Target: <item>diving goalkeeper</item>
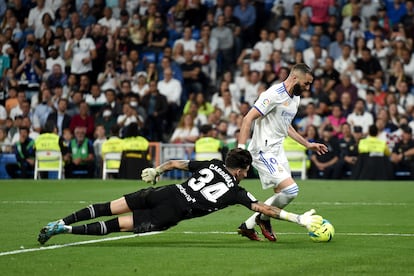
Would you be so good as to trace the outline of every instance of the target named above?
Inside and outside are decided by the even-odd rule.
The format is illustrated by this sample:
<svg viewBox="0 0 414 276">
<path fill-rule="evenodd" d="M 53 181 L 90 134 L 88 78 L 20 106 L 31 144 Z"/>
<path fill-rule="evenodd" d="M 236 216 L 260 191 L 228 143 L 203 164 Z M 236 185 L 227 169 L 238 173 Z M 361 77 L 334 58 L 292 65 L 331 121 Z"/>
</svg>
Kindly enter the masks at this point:
<svg viewBox="0 0 414 276">
<path fill-rule="evenodd" d="M 183 183 L 169 185 L 155 188 L 151 187 L 128 194 L 118 199 L 109 202 L 90 205 L 59 220 L 49 223 L 41 229 L 38 238 L 39 244 L 44 244 L 54 235 L 66 233 L 78 235 L 104 235 L 115 232 L 128 232 L 141 233 L 165 230 L 176 225 L 183 220 L 204 216 L 232 205 L 239 204 L 243 205 L 251 210 L 262 213 L 273 218 L 293 222 L 312 230 L 322 224 L 322 216 L 314 215 L 315 211 L 311 210 L 301 215 L 287 212 L 276 207 L 263 204 L 243 188 L 239 186 L 239 182 L 245 178 L 252 162 L 252 158 L 248 150 L 238 149 L 233 149 L 226 156 L 225 163 L 215 159 L 207 161 L 170 160 L 155 168 L 148 168 L 142 171 L 142 179 L 148 183 L 155 184 L 162 173 L 174 169 L 189 170 L 193 175 Z M 71 224 L 104 216 L 122 215 L 120 214 L 128 214 L 103 221 L 74 226 Z"/>
</svg>

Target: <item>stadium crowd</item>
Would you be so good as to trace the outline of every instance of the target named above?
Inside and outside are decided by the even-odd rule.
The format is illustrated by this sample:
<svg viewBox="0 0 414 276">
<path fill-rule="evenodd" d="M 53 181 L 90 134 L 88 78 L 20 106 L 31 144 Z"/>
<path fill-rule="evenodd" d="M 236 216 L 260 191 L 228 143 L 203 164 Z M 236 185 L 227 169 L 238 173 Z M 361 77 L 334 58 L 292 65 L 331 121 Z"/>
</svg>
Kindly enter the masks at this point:
<svg viewBox="0 0 414 276">
<path fill-rule="evenodd" d="M 36 139 L 50 120 L 56 124 L 58 134 L 69 145 L 76 129 L 82 127 L 90 142 L 101 143 L 111 135 L 110 130 L 114 125 L 120 128 L 118 136 L 122 138 L 128 125 L 137 126 L 137 133 L 150 141 L 178 143 L 194 143 L 200 135 L 200 127 L 207 124 L 213 127 L 215 137 L 225 144 L 235 141 L 243 117 L 253 104 L 258 95 L 273 84 L 283 81 L 294 64 L 304 62 L 312 68 L 315 77 L 310 91 L 303 93 L 298 114 L 294 121 L 298 131 L 308 139 L 322 141 L 330 147 L 331 153 L 321 158 L 311 156 L 310 177 L 344 178 L 344 174 L 338 173 L 338 165 L 352 166 L 358 156 L 358 142 L 365 137 L 375 136 L 386 143 L 393 166 L 407 166 L 414 176 L 414 142 L 412 138 L 414 127 L 414 60 L 413 51 L 414 29 L 414 0 L 293 0 L 289 1 L 205 0 L 8 0 L 0 2 L 0 140 L 2 152 L 11 152 L 17 144 Z M 20 129 L 29 129 L 28 135 L 21 135 Z M 372 125 L 376 125 L 377 135 L 370 132 Z"/>
</svg>

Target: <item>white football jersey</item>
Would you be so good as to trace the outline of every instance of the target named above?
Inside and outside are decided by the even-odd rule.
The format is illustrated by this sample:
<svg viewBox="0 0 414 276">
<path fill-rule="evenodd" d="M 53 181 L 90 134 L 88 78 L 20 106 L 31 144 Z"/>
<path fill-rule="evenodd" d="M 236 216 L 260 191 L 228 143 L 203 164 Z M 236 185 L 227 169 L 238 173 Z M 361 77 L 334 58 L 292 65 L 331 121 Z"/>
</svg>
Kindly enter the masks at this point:
<svg viewBox="0 0 414 276">
<path fill-rule="evenodd" d="M 297 112 L 299 106 L 300 98 L 299 96 L 290 97 L 283 82 L 274 85 L 261 94 L 253 106 L 262 114 L 255 122 L 252 140 L 249 145 L 249 150 L 254 152 L 265 151 L 269 151 L 270 148 L 280 146 L 284 139 L 288 134 L 288 129 Z"/>
</svg>

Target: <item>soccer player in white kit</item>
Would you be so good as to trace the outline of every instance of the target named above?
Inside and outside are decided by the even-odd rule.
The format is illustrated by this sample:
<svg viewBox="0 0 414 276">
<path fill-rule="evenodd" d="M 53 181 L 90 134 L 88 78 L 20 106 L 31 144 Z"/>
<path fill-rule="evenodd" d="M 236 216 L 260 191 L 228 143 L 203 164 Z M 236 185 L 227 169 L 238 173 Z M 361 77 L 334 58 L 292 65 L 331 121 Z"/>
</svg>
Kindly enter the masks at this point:
<svg viewBox="0 0 414 276">
<path fill-rule="evenodd" d="M 292 177 L 287 158 L 282 145 L 285 138 L 288 135 L 296 141 L 304 146 L 308 149 L 315 151 L 319 154 L 325 154 L 328 150 L 324 144 L 316 143 L 310 143 L 303 137 L 292 127 L 291 123 L 297 112 L 302 91 L 309 90 L 313 80 L 313 76 L 310 68 L 305 64 L 301 63 L 293 66 L 289 75 L 286 80 L 278 84 L 272 86 L 264 92 L 260 94 L 253 107 L 246 115 L 243 120 L 239 135 L 238 144 L 238 148 L 246 148 L 246 143 L 250 136 L 251 127 L 254 121 L 253 135 L 248 147 L 253 159 L 252 165 L 257 169 L 263 189 L 273 188 L 275 194 L 265 201 L 266 204 L 275 206 L 282 209 L 290 203 L 298 194 L 299 188 L 295 181 Z M 238 233 L 252 240 L 261 240 L 254 229 L 256 223 L 260 227 L 263 235 L 270 241 L 276 241 L 276 236 L 273 231 L 271 226 L 269 217 L 259 213 L 255 213 L 239 226 Z"/>
</svg>

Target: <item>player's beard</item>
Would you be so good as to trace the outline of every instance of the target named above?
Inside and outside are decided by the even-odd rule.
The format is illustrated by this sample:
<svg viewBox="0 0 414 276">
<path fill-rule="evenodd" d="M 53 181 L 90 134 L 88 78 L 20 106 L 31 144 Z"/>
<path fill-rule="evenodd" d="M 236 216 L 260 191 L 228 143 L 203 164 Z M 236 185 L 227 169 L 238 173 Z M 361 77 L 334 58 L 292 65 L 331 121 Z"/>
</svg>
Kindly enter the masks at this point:
<svg viewBox="0 0 414 276">
<path fill-rule="evenodd" d="M 294 85 L 292 89 L 292 94 L 296 96 L 300 96 L 302 92 L 303 89 L 301 88 L 300 83 L 299 85 L 298 83 Z"/>
</svg>

